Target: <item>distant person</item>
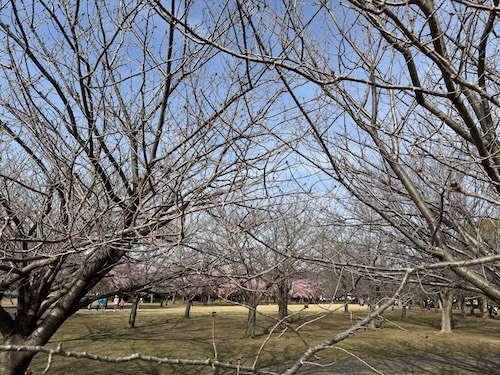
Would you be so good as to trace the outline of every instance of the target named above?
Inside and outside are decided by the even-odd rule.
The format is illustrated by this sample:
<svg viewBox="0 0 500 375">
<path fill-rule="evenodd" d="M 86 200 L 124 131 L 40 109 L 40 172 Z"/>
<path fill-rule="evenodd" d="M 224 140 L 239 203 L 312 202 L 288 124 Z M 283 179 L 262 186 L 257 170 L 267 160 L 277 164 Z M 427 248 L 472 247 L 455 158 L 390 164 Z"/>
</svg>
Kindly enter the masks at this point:
<svg viewBox="0 0 500 375">
<path fill-rule="evenodd" d="M 120 300 L 118 296 L 119 295 L 115 295 L 114 299 L 113 300 L 113 309 L 115 313 L 119 305 Z"/>
<path fill-rule="evenodd" d="M 124 298 L 122 297 L 119 302 L 119 306 L 120 310 L 123 310 L 125 302 Z"/>
<path fill-rule="evenodd" d="M 102 303 L 102 299 L 100 297 L 97 301 L 96 309 L 99 310 L 101 307 Z"/>
<path fill-rule="evenodd" d="M 491 305 L 489 307 L 488 305 L 488 310 L 489 316 L 490 318 L 494 318 L 497 314 L 497 308 L 495 306 Z"/>
<path fill-rule="evenodd" d="M 108 301 L 107 297 L 103 297 L 102 300 L 101 304 L 102 302 L 101 309 L 104 310 L 108 307 L 107 306 Z"/>
</svg>

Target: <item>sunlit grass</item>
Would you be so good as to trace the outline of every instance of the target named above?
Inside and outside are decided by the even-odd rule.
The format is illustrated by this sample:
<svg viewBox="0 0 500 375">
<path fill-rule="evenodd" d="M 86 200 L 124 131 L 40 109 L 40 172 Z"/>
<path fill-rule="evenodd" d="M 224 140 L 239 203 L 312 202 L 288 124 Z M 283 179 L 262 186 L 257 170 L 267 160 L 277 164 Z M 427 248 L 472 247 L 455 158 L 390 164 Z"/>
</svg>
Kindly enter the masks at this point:
<svg viewBox="0 0 500 375">
<path fill-rule="evenodd" d="M 145 303 L 138 314 L 136 328 L 131 330 L 127 328 L 129 310 L 115 312 L 111 311 L 81 310 L 65 323 L 51 341 L 52 346 L 62 345 L 64 349 L 119 356 L 137 353 L 174 358 L 202 359 L 213 358 L 212 324 L 215 319 L 215 342 L 219 360 L 247 365 L 252 364 L 261 345 L 275 325 L 276 321 L 260 314 L 257 319 L 257 338 L 242 338 L 245 330 L 246 309 L 239 307 L 215 304 L 209 305 L 197 304 L 192 308 L 191 319 L 183 319 L 184 306 L 179 303 L 163 308 Z M 438 335 L 440 313 L 417 309 L 408 311 L 408 319 L 401 319 L 399 310 L 387 312 L 383 329 L 359 331 L 352 337 L 337 345 L 361 358 L 381 358 L 414 357 L 428 358 L 451 357 L 494 357 L 500 355 L 500 320 L 455 316 L 457 327 L 452 335 Z M 72 373 L 79 374 L 213 374 L 213 369 L 172 367 L 135 361 L 118 365 L 59 357 L 54 359 L 49 374 L 68 374 L 68 368 L 75 369 Z M 276 328 L 260 355 L 258 362 L 260 366 L 269 367 L 281 366 L 294 360 L 307 348 L 298 335 L 290 330 L 283 333 L 282 328 Z M 345 314 L 342 308 L 325 318 L 303 327 L 300 331 L 302 339 L 309 345 L 313 345 L 346 329 L 367 313 L 367 309 L 353 305 L 349 307 L 352 314 Z M 292 326 L 297 327 L 328 307 L 336 309 L 340 306 L 311 306 L 304 310 L 302 305 L 290 305 L 293 315 Z M 320 361 L 326 362 L 341 361 L 353 358 L 343 351 L 334 349 L 319 353 Z M 47 356 L 41 355 L 34 358 L 31 368 L 37 374 L 41 373 L 46 364 Z M 276 317 L 277 309 L 276 305 L 261 305 L 259 311 Z"/>
</svg>

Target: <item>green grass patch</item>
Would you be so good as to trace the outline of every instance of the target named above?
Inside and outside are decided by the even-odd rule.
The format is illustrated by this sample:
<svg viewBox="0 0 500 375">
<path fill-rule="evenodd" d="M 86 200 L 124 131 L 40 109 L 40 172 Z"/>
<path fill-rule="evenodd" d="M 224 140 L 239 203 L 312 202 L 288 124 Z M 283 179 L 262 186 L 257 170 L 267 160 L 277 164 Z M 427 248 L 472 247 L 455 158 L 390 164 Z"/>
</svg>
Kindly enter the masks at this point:
<svg viewBox="0 0 500 375">
<path fill-rule="evenodd" d="M 191 319 L 183 319 L 183 305 L 177 305 L 161 308 L 145 304 L 138 313 L 136 329 L 127 329 L 128 310 L 116 312 L 109 310 L 104 312 L 82 310 L 69 319 L 54 337 L 49 345 L 54 346 L 61 344 L 64 349 L 89 352 L 113 356 L 123 356 L 135 353 L 174 358 L 199 359 L 215 358 L 212 336 L 213 311 L 217 312 L 215 319 L 215 342 L 219 360 L 251 366 L 264 340 L 268 340 L 258 359 L 259 367 L 277 367 L 294 361 L 307 347 L 295 332 L 278 329 L 268 338 L 268 334 L 276 321 L 258 314 L 257 321 L 257 338 L 242 338 L 245 331 L 246 311 L 241 308 L 214 304 L 206 306 L 200 304 L 193 307 Z M 363 359 L 416 357 L 421 358 L 462 358 L 467 357 L 492 358 L 500 355 L 500 320 L 485 318 L 455 316 L 456 326 L 454 333 L 449 335 L 438 335 L 440 314 L 435 311 L 409 310 L 407 319 L 400 318 L 400 311 L 387 311 L 383 329 L 358 331 L 355 335 L 337 345 Z M 54 357 L 49 374 L 68 374 L 68 368 L 73 368 L 75 373 L 99 375 L 112 373 L 125 374 L 214 374 L 213 369 L 187 367 L 183 368 L 136 361 L 119 364 L 102 363 L 89 360 Z M 345 330 L 367 313 L 366 309 L 354 308 L 352 315 L 339 311 L 303 327 L 300 331 L 301 338 L 309 345 L 316 344 Z M 343 351 L 333 348 L 319 353 L 320 362 L 345 361 L 353 357 Z M 292 325 L 296 328 L 322 311 L 313 305 L 309 308 L 295 316 Z M 36 375 L 41 373 L 47 364 L 47 355 L 37 355 L 30 366 Z M 258 309 L 276 316 L 277 307 L 265 305 Z M 291 306 L 292 310 L 299 311 L 302 306 Z"/>
</svg>

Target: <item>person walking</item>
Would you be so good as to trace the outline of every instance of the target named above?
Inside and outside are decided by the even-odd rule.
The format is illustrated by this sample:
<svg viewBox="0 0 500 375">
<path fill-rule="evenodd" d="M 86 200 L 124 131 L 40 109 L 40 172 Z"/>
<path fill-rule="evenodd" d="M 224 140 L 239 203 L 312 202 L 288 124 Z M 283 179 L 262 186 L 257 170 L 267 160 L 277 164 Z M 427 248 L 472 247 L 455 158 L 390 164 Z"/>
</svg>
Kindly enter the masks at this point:
<svg viewBox="0 0 500 375">
<path fill-rule="evenodd" d="M 101 308 L 102 310 L 106 310 L 108 301 L 107 297 L 103 297 L 101 303 Z"/>
<path fill-rule="evenodd" d="M 113 310 L 115 313 L 119 305 L 120 300 L 118 296 L 119 295 L 115 295 L 113 301 Z"/>
</svg>

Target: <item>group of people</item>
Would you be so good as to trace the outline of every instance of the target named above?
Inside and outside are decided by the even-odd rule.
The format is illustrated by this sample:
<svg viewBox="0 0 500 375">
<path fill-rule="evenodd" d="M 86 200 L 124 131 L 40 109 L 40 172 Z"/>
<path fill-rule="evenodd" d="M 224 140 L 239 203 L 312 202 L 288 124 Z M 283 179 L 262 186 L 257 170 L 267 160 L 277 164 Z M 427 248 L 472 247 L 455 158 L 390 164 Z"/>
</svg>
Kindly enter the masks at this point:
<svg viewBox="0 0 500 375">
<path fill-rule="evenodd" d="M 123 297 L 119 297 L 118 295 L 115 295 L 113 301 L 113 310 L 115 313 L 118 309 L 122 311 L 125 304 L 125 301 Z M 106 310 L 108 307 L 108 298 L 106 297 L 102 297 L 97 300 L 96 310 Z M 89 303 L 88 309 L 91 310 L 92 306 L 92 302 L 90 305 Z"/>
</svg>

